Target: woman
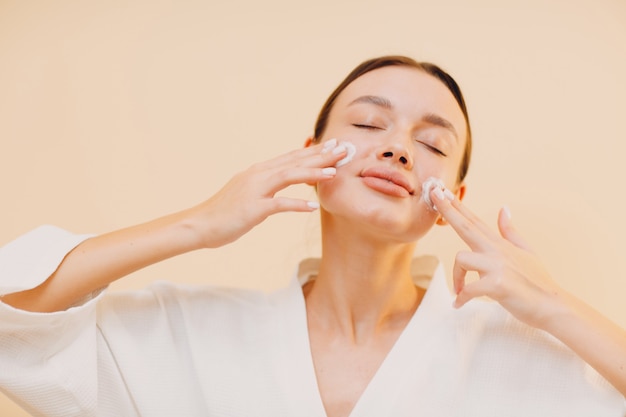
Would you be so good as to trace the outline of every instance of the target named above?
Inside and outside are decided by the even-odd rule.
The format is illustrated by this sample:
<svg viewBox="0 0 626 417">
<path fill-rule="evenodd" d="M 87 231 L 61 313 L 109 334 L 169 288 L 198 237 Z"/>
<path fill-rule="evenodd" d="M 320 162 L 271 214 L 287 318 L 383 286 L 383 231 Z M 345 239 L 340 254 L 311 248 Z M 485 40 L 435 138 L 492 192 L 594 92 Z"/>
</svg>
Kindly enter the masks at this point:
<svg viewBox="0 0 626 417">
<path fill-rule="evenodd" d="M 209 200 L 195 207 L 136 226 L 95 237 L 76 236 L 52 227 L 40 228 L 5 246 L 0 254 L 3 301 L 0 306 L 1 387 L 34 415 L 162 416 L 411 416 L 415 415 L 462 416 L 568 415 L 623 416 L 626 391 L 626 336 L 624 331 L 554 283 L 511 225 L 509 211 L 503 208 L 498 219 L 499 234 L 490 230 L 461 204 L 471 145 L 470 127 L 462 96 L 454 80 L 436 66 L 401 57 L 383 57 L 364 62 L 343 81 L 323 107 L 313 136 L 302 149 L 254 166 L 236 176 Z M 304 261 L 290 286 L 271 295 L 213 288 L 191 288 L 162 284 L 129 295 L 101 292 L 109 283 L 147 265 L 192 250 L 218 247 L 234 241 L 272 214 L 287 211 L 310 212 L 320 207 L 322 230 L 322 259 Z M 436 224 L 450 224 L 472 250 L 458 254 L 453 271 L 455 298 L 449 294 L 441 268 L 423 259 L 412 259 L 416 242 Z M 278 191 L 298 182 L 316 185 L 319 203 L 275 196 Z M 465 271 L 477 271 L 482 279 L 465 284 Z M 439 185 L 423 190 L 430 177 L 440 180 Z M 473 299 L 485 295 L 498 303 Z"/>
</svg>

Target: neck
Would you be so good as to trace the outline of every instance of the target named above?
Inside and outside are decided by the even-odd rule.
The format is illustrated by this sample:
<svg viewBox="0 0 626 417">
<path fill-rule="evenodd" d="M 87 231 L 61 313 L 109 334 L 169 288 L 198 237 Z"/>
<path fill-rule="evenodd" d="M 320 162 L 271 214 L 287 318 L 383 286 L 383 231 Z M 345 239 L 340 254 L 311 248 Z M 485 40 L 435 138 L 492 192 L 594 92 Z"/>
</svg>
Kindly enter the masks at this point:
<svg viewBox="0 0 626 417">
<path fill-rule="evenodd" d="M 358 342 L 367 340 L 382 332 L 404 327 L 418 306 L 424 291 L 417 288 L 411 279 L 410 270 L 415 244 L 411 243 L 382 242 L 378 239 L 362 234 L 351 233 L 325 233 L 322 242 L 322 259 L 318 277 L 304 288 L 307 305 L 307 311 L 317 324 L 330 332 L 337 332 Z"/>
</svg>

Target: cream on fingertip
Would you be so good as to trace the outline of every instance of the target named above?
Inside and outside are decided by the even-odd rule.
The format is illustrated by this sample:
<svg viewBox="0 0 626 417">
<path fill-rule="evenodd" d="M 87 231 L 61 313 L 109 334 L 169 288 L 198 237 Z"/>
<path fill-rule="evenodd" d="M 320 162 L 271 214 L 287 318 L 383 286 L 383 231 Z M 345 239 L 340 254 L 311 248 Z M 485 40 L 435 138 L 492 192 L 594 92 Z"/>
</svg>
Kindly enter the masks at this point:
<svg viewBox="0 0 626 417">
<path fill-rule="evenodd" d="M 441 179 L 434 177 L 429 177 L 424 181 L 422 185 L 421 200 L 423 200 L 432 211 L 437 211 L 430 197 L 430 193 L 434 190 L 436 191 L 438 190 L 442 193 L 440 199 L 443 199 L 443 189 L 445 189 L 445 185 Z M 436 195 L 439 197 L 439 194 Z"/>
<path fill-rule="evenodd" d="M 503 214 L 504 214 L 509 221 L 511 218 L 511 212 L 508 206 L 507 207 L 506 205 L 502 207 Z"/>
<path fill-rule="evenodd" d="M 327 167 L 322 169 L 322 174 L 325 175 L 332 176 L 336 174 L 336 168 L 334 167 Z"/>
<path fill-rule="evenodd" d="M 308 201 L 307 204 L 308 207 L 314 210 L 321 208 L 319 202 L 315 201 Z"/>
</svg>

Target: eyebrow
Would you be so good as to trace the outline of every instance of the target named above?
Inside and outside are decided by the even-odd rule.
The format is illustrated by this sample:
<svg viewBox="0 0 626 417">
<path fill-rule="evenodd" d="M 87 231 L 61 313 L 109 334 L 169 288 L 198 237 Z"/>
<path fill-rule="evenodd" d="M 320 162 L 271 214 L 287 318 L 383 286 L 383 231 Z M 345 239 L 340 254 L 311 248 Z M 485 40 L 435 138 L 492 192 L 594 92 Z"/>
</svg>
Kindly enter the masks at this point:
<svg viewBox="0 0 626 417">
<path fill-rule="evenodd" d="M 458 134 L 452 123 L 446 119 L 438 115 L 433 113 L 429 113 L 422 117 L 422 120 L 430 124 L 444 128 L 450 131 L 453 135 L 458 142 Z"/>
<path fill-rule="evenodd" d="M 373 104 L 380 107 L 391 110 L 393 107 L 392 103 L 386 98 L 378 96 L 368 95 L 364 95 L 366 96 L 361 96 L 357 98 L 348 104 L 348 107 L 355 104 L 362 103 Z"/>
</svg>

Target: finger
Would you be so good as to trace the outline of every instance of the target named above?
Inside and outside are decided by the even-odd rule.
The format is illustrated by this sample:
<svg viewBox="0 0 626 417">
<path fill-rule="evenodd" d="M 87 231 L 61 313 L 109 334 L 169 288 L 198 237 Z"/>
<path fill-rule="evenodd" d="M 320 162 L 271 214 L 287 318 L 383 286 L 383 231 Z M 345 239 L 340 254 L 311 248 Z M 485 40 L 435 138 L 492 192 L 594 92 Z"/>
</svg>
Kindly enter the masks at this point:
<svg viewBox="0 0 626 417">
<path fill-rule="evenodd" d="M 336 173 L 335 164 L 345 156 L 347 152 L 346 147 L 341 145 L 332 148 L 326 147 L 319 152 L 301 157 L 299 153 L 291 154 L 295 159 L 282 159 L 280 163 L 276 163 L 275 166 L 266 168 L 267 172 L 265 179 L 271 183 L 271 188 L 274 193 L 290 185 L 305 183 L 311 185 L 334 177 Z"/>
<path fill-rule="evenodd" d="M 473 250 L 487 249 L 490 244 L 489 240 L 483 231 L 472 221 L 467 216 L 467 215 L 459 210 L 460 204 L 457 199 L 451 200 L 447 198 L 439 191 L 434 189 L 431 194 L 431 198 L 435 206 L 444 219 L 448 222 L 463 241 Z"/>
<path fill-rule="evenodd" d="M 478 273 L 480 275 L 487 271 L 491 264 L 490 260 L 487 256 L 480 253 L 465 251 L 461 251 L 457 253 L 453 267 L 453 281 L 455 293 L 458 294 L 463 291 L 466 283 L 466 278 L 467 272 L 473 271 Z"/>
<path fill-rule="evenodd" d="M 459 199 L 453 198 L 452 199 L 448 198 L 451 202 L 451 205 L 454 207 L 464 216 L 479 230 L 487 237 L 494 240 L 499 239 L 498 235 L 492 227 L 488 225 L 465 205 Z M 452 195 L 454 194 L 448 193 L 446 195 Z"/>
<path fill-rule="evenodd" d="M 299 167 L 294 168 L 289 168 L 277 169 L 264 175 L 260 182 L 266 183 L 267 189 L 266 196 L 270 197 L 279 191 L 291 185 L 300 184 L 313 184 L 334 178 L 336 174 L 336 168 L 332 167 L 317 168 Z"/>
<path fill-rule="evenodd" d="M 314 167 L 320 167 L 335 166 L 337 162 L 344 158 L 348 152 L 346 146 L 342 145 L 338 145 L 338 146 L 330 148 L 324 148 L 319 152 L 305 158 L 299 161 L 299 165 L 303 166 Z"/>
<path fill-rule="evenodd" d="M 346 155 L 346 150 L 345 146 L 340 146 L 328 147 L 323 144 L 317 144 L 311 146 L 294 150 L 278 156 L 267 161 L 255 164 L 260 170 L 299 166 L 317 167 L 332 166 Z"/>
<path fill-rule="evenodd" d="M 527 251 L 532 251 L 527 243 L 517 231 L 514 227 L 511 221 L 511 216 L 510 211 L 507 207 L 503 207 L 500 211 L 498 218 L 498 227 L 501 234 L 504 238 L 512 243 L 516 246 Z"/>
<path fill-rule="evenodd" d="M 317 210 L 319 207 L 319 203 L 316 201 L 309 201 L 300 199 L 296 199 L 287 197 L 276 197 L 267 200 L 268 206 L 269 214 L 273 214 L 281 212 L 311 212 Z"/>
<path fill-rule="evenodd" d="M 455 261 L 453 265 L 453 272 L 452 270 L 453 279 L 454 293 L 459 294 L 462 290 L 464 286 L 465 282 L 465 278 L 468 271 L 466 266 L 467 264 L 464 258 L 470 253 L 468 252 L 459 252 L 456 256 Z"/>
<path fill-rule="evenodd" d="M 491 284 L 487 280 L 481 279 L 465 285 L 462 291 L 458 293 L 453 305 L 455 308 L 459 308 L 466 304 L 469 301 L 475 298 L 483 296 L 489 296 L 491 288 Z"/>
</svg>

